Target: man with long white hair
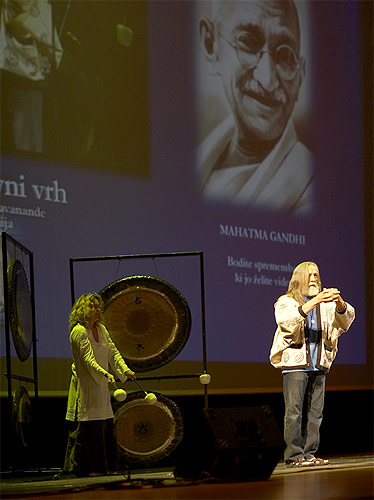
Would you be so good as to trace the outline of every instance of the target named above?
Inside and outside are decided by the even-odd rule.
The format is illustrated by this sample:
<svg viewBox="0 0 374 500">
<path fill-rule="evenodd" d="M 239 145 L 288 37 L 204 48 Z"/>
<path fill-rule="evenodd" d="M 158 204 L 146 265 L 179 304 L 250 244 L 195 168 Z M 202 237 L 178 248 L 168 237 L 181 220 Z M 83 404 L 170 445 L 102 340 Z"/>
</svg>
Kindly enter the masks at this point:
<svg viewBox="0 0 374 500">
<path fill-rule="evenodd" d="M 315 457 L 320 441 L 320 428 L 323 414 L 325 387 L 325 375 L 329 370 L 338 350 L 338 337 L 348 330 L 355 317 L 355 310 L 351 305 L 344 301 L 339 290 L 335 288 L 322 288 L 319 270 L 316 263 L 308 261 L 300 264 L 294 269 L 287 293 L 279 298 L 275 304 L 275 317 L 277 326 L 270 354 L 270 361 L 273 366 L 282 370 L 283 376 L 283 391 L 285 404 L 284 435 L 286 446 L 284 456 L 286 467 L 302 467 L 328 464 L 328 460 Z"/>
</svg>

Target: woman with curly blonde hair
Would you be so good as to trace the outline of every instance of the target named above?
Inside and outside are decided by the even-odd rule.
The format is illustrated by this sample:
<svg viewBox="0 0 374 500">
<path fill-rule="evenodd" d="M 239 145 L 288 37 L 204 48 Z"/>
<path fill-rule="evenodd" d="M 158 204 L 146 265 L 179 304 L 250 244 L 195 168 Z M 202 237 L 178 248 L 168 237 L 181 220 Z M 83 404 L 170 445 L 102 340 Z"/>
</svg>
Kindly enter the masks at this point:
<svg viewBox="0 0 374 500">
<path fill-rule="evenodd" d="M 101 310 L 103 306 L 103 301 L 100 295 L 92 293 L 88 293 L 90 294 L 83 295 L 77 300 L 73 306 L 70 316 L 69 321 L 69 334 L 74 327 L 78 324 L 86 325 L 88 321 L 93 308 L 97 305 L 100 309 L 99 308 L 100 316 L 101 321 Z"/>
<path fill-rule="evenodd" d="M 103 301 L 99 294 L 90 293 L 81 296 L 74 304 L 70 315 L 69 324 L 70 341 L 73 355 L 72 374 L 69 391 L 66 419 L 72 423 L 72 428 L 69 435 L 64 467 L 64 472 L 72 472 L 80 476 L 92 476 L 108 474 L 114 472 L 118 469 L 118 455 L 117 444 L 113 434 L 113 414 L 108 383 L 114 383 L 115 379 L 114 375 L 108 371 L 110 367 L 115 376 L 123 382 L 128 378 L 135 379 L 135 373 L 129 369 L 102 322 L 101 315 Z"/>
</svg>

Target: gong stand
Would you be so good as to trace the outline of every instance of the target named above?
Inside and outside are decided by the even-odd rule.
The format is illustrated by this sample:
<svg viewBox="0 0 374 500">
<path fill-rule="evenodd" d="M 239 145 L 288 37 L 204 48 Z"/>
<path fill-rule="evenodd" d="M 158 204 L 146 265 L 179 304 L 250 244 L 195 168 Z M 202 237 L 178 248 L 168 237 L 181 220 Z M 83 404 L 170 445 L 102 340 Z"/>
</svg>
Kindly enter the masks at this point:
<svg viewBox="0 0 374 500">
<path fill-rule="evenodd" d="M 205 306 L 204 283 L 204 270 L 203 251 L 198 251 L 196 252 L 187 252 L 165 253 L 149 254 L 127 255 L 103 256 L 96 257 L 74 258 L 69 258 L 70 268 L 70 273 L 71 295 L 72 305 L 75 301 L 74 268 L 74 264 L 78 262 L 88 262 L 114 260 L 143 259 L 166 258 L 195 257 L 199 258 L 200 279 L 201 297 L 201 313 L 202 351 L 203 374 L 207 373 L 206 335 L 205 318 Z M 138 380 L 151 380 L 174 379 L 199 378 L 200 374 L 185 374 L 183 375 L 160 376 L 150 377 L 143 377 Z M 204 383 L 204 400 L 205 408 L 208 408 L 208 394 L 207 385 Z"/>
<path fill-rule="evenodd" d="M 14 410 L 17 405 L 17 412 L 22 414 L 21 420 L 26 416 L 30 420 L 30 403 L 26 389 L 22 386 L 18 387 L 13 401 L 12 388 L 12 380 L 33 384 L 34 388 L 35 401 L 38 399 L 38 377 L 35 320 L 34 270 L 33 253 L 26 247 L 6 233 L 1 232 L 4 297 L 5 329 L 6 363 L 6 373 L 9 403 L 10 423 L 14 421 Z M 17 355 L 21 362 L 25 362 L 32 352 L 32 377 L 27 377 L 12 372 L 11 344 L 12 335 Z M 28 286 L 27 278 L 21 262 L 16 259 L 8 259 L 8 249 L 9 245 L 20 250 L 28 259 L 30 288 Z M 20 335 L 17 339 L 17 334 L 23 330 L 27 331 L 26 339 Z M 20 429 L 21 442 L 25 442 L 25 437 Z M 17 296 L 26 290 L 26 297 Z M 15 283 L 10 283 L 10 271 Z M 20 313 L 27 311 L 24 316 Z M 25 323 L 21 324 L 24 319 Z"/>
</svg>

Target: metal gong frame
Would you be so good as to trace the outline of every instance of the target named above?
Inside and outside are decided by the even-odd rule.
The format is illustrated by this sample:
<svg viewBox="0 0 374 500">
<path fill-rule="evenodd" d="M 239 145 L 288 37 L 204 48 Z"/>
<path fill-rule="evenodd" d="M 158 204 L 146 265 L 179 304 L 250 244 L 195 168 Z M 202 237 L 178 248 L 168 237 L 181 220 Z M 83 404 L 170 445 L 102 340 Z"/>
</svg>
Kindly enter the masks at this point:
<svg viewBox="0 0 374 500">
<path fill-rule="evenodd" d="M 74 264 L 78 262 L 89 262 L 111 260 L 146 259 L 163 258 L 197 257 L 199 258 L 201 308 L 201 323 L 202 345 L 202 355 L 203 373 L 207 373 L 206 331 L 205 318 L 205 305 L 204 282 L 204 258 L 203 251 L 196 251 L 194 252 L 157 253 L 151 254 L 121 255 L 92 257 L 72 258 L 69 259 L 71 294 L 72 305 L 74 304 L 76 299 L 75 294 L 74 271 Z M 138 378 L 138 380 L 150 380 L 173 379 L 199 378 L 201 374 L 186 374 L 182 375 L 176 375 Z M 206 384 L 203 385 L 204 393 L 204 404 L 205 408 L 208 408 L 208 389 Z"/>
<path fill-rule="evenodd" d="M 12 389 L 12 380 L 17 380 L 33 384 L 34 388 L 35 399 L 38 400 L 38 380 L 37 357 L 35 319 L 35 305 L 34 282 L 34 273 L 33 252 L 20 243 L 5 232 L 1 232 L 2 248 L 2 255 L 4 294 L 5 332 L 6 360 L 6 371 L 5 376 L 7 379 L 7 384 L 9 401 L 13 400 Z M 30 354 L 32 355 L 32 369 L 33 377 L 25 377 L 12 372 L 11 351 L 11 338 L 9 308 L 9 299 L 7 291 L 8 287 L 8 244 L 11 244 L 22 252 L 23 255 L 27 256 L 29 263 L 29 272 L 32 327 L 32 334 Z M 13 417 L 12 409 L 12 405 L 10 405 L 10 422 Z M 27 361 L 25 359 L 21 361 Z"/>
</svg>

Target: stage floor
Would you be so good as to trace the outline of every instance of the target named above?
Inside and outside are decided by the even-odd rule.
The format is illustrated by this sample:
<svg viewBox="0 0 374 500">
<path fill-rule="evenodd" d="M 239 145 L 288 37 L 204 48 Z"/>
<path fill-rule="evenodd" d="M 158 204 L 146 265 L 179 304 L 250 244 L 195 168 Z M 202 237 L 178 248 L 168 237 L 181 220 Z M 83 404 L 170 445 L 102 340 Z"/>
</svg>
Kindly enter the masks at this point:
<svg viewBox="0 0 374 500">
<path fill-rule="evenodd" d="M 30 499 L 34 498 L 63 499 L 139 500 L 144 499 L 167 500 L 186 499 L 190 500 L 225 499 L 239 500 L 243 499 L 266 500 L 336 500 L 372 499 L 374 495 L 374 455 L 368 455 L 329 457 L 330 464 L 326 466 L 317 466 L 301 469 L 288 469 L 283 462 L 279 463 L 273 471 L 269 479 L 265 481 L 220 481 L 209 479 L 198 481 L 191 481 L 183 479 L 175 479 L 171 468 L 130 471 L 127 475 L 105 476 L 93 478 L 80 478 L 64 475 L 58 469 L 27 471 L 18 474 L 9 472 L 1 474 L 0 498 Z"/>
</svg>

